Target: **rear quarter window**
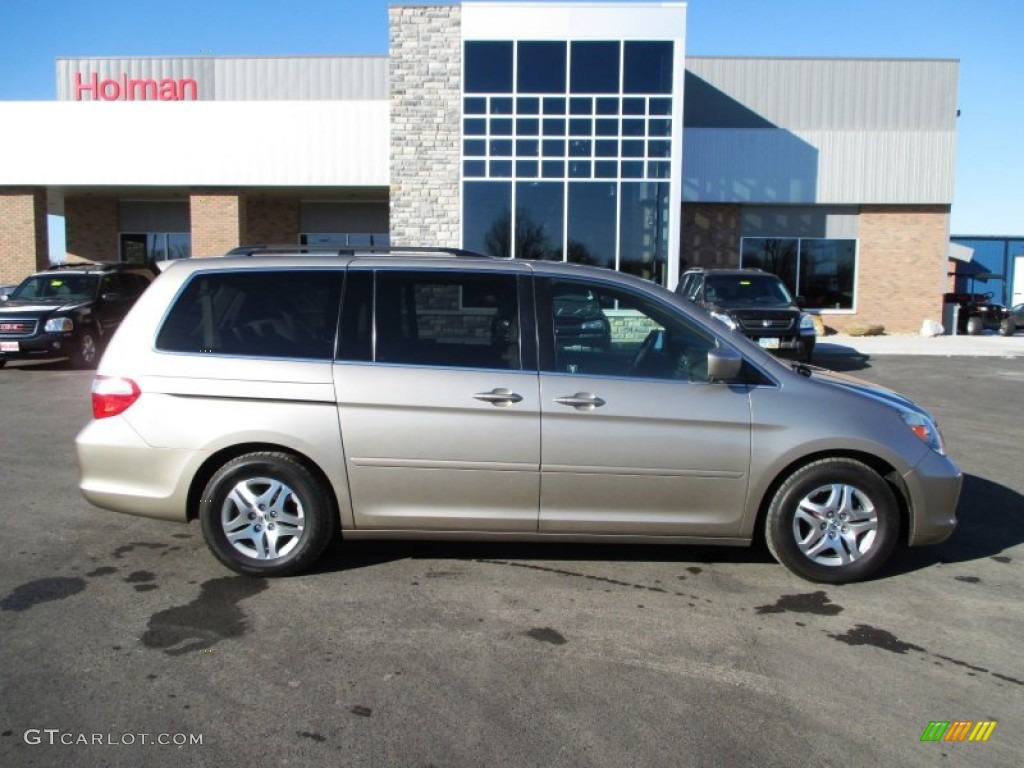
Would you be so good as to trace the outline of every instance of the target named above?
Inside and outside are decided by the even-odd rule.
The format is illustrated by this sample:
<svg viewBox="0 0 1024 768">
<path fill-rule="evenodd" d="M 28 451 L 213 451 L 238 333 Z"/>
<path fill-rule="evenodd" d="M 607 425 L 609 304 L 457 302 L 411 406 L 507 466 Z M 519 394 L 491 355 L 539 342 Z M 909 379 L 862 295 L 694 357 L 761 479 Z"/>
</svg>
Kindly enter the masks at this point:
<svg viewBox="0 0 1024 768">
<path fill-rule="evenodd" d="M 236 272 L 199 273 L 193 276 L 176 298 L 157 335 L 156 346 L 159 350 L 171 352 L 302 359 L 332 359 L 337 325 L 342 272 L 338 270 L 249 270 Z"/>
</svg>

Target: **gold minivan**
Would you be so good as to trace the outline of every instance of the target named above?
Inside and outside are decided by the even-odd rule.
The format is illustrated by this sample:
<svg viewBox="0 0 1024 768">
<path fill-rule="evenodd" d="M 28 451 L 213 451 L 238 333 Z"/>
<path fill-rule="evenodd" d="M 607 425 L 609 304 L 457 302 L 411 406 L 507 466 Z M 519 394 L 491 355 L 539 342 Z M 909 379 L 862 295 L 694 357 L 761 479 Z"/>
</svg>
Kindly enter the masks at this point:
<svg viewBox="0 0 1024 768">
<path fill-rule="evenodd" d="M 916 546 L 944 541 L 953 531 L 961 478 L 929 413 L 897 394 L 823 369 L 778 360 L 673 292 L 622 273 L 574 264 L 498 259 L 439 249 L 345 250 L 318 254 L 243 248 L 239 255 L 174 262 L 145 292 L 108 346 L 92 386 L 94 418 L 76 438 L 83 494 L 101 508 L 186 523 L 198 519 L 213 555 L 234 571 L 261 576 L 292 574 L 307 568 L 333 539 L 440 539 L 749 545 L 762 534 L 775 558 L 806 580 L 837 583 L 867 578 L 886 561 L 898 540 Z"/>
</svg>

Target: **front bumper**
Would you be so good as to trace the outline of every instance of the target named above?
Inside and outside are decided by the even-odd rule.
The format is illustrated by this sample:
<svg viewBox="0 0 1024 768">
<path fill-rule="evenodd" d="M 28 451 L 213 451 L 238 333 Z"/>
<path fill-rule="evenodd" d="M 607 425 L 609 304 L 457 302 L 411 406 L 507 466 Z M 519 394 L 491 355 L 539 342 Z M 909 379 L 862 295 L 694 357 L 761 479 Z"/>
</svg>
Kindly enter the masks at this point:
<svg viewBox="0 0 1024 768">
<path fill-rule="evenodd" d="M 61 332 L 57 333 L 43 333 L 27 338 L 18 338 L 0 337 L 0 360 L 6 361 L 21 360 L 40 360 L 62 358 L 68 357 L 73 347 L 74 336 L 72 332 Z"/>
<path fill-rule="evenodd" d="M 956 512 L 963 479 L 962 474 L 954 462 L 947 457 L 929 451 L 924 460 L 903 476 L 910 498 L 911 515 L 908 545 L 913 546 L 936 544 L 948 539 L 957 525 Z"/>
</svg>

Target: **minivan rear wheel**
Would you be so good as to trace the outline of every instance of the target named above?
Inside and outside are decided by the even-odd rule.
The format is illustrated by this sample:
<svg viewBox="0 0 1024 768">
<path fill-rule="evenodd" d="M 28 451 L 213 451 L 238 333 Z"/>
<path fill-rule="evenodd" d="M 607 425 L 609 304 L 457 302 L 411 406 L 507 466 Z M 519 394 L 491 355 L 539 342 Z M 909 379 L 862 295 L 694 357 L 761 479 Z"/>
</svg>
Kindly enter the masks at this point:
<svg viewBox="0 0 1024 768">
<path fill-rule="evenodd" d="M 853 459 L 834 458 L 816 461 L 797 470 L 782 483 L 772 500 L 766 517 L 766 541 L 773 556 L 795 574 L 812 581 L 838 584 L 862 580 L 877 571 L 889 557 L 899 535 L 899 507 L 892 489 L 879 474 L 866 465 Z"/>
<path fill-rule="evenodd" d="M 206 543 L 218 560 L 233 571 L 249 575 L 280 576 L 296 573 L 310 566 L 320 555 L 337 530 L 337 518 L 322 481 L 292 455 L 278 452 L 254 452 L 231 459 L 216 471 L 204 489 L 200 503 L 199 515 Z"/>
</svg>

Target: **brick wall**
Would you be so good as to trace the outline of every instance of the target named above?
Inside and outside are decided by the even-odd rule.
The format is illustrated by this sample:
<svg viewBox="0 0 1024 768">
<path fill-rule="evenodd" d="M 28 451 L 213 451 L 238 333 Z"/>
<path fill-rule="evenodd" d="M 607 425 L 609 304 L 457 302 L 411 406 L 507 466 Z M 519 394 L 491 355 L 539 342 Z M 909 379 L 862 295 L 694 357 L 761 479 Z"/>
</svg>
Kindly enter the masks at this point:
<svg viewBox="0 0 1024 768">
<path fill-rule="evenodd" d="M 243 243 L 248 232 L 246 217 L 246 201 L 244 195 L 235 191 L 213 190 L 194 190 L 190 197 L 190 211 L 192 242 L 192 255 L 196 257 L 219 256 Z"/>
<path fill-rule="evenodd" d="M 31 273 L 49 265 L 45 189 L 8 189 L 0 191 L 0 284 L 15 284 Z"/>
<path fill-rule="evenodd" d="M 112 196 L 69 197 L 64 198 L 67 261 L 117 261 L 119 257 L 119 241 L 118 199 Z"/>
<path fill-rule="evenodd" d="M 717 268 L 733 268 L 739 266 L 739 251 L 741 232 L 741 206 L 724 204 L 706 204 L 686 203 L 681 208 L 680 272 L 692 267 Z"/>
<path fill-rule="evenodd" d="M 246 201 L 246 235 L 242 244 L 297 244 L 299 236 L 300 214 L 299 202 L 297 198 L 279 197 L 249 197 Z"/>
<path fill-rule="evenodd" d="M 947 284 L 949 229 L 949 206 L 862 206 L 860 211 L 856 309 L 856 315 L 823 314 L 825 325 L 841 331 L 853 324 L 882 323 L 888 333 L 917 333 L 924 319 L 942 320 L 942 295 Z"/>
<path fill-rule="evenodd" d="M 458 246 L 461 242 L 460 178 L 461 94 L 461 9 L 458 5 L 422 6 L 393 6 L 389 9 L 390 49 L 389 69 L 391 118 L 390 156 L 390 233 L 393 244 Z"/>
</svg>

